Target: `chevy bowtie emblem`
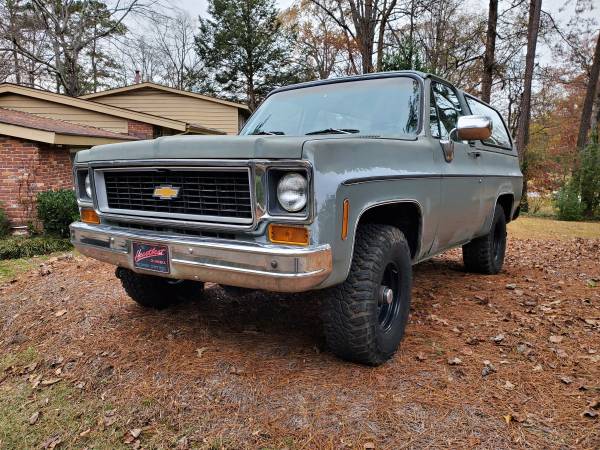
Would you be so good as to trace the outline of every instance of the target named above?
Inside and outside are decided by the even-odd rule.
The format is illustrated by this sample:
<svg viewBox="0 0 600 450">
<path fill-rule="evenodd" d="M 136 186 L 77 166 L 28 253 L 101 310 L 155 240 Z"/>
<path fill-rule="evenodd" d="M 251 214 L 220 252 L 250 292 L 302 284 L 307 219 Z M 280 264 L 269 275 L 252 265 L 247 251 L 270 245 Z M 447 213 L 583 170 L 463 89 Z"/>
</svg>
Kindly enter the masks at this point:
<svg viewBox="0 0 600 450">
<path fill-rule="evenodd" d="M 161 185 L 163 186 L 158 186 L 154 188 L 153 196 L 163 200 L 168 200 L 177 198 L 179 194 L 180 188 L 178 187 L 173 187 L 169 185 Z"/>
</svg>

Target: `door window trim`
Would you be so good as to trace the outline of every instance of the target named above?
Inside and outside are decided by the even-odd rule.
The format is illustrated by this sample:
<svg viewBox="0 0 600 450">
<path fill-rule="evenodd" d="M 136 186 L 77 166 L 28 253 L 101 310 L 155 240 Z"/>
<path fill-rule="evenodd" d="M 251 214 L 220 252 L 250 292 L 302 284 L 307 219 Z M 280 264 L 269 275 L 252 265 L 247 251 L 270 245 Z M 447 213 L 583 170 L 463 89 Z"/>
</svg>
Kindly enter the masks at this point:
<svg viewBox="0 0 600 450">
<path fill-rule="evenodd" d="M 472 115 L 471 108 L 467 100 L 469 98 L 491 109 L 498 114 L 506 132 L 510 143 L 510 147 L 497 145 L 484 142 L 485 141 L 479 140 L 482 145 L 487 147 L 491 147 L 503 150 L 512 154 L 517 154 L 516 150 L 514 146 L 514 142 L 503 116 L 497 109 L 474 96 L 468 93 L 464 93 L 465 101 L 467 107 Z"/>
<path fill-rule="evenodd" d="M 431 79 L 429 85 L 429 89 L 430 103 L 429 108 L 431 105 L 431 100 L 433 99 L 435 106 L 437 119 L 438 129 L 440 136 L 435 138 L 431 133 L 431 118 L 429 114 L 429 125 L 428 129 L 430 135 L 433 139 L 442 140 L 441 132 L 441 128 L 439 110 L 433 91 L 433 87 L 434 83 L 446 86 L 454 93 L 459 103 L 461 109 L 458 112 L 458 117 L 464 116 L 465 108 L 465 104 L 468 108 L 467 102 L 461 98 L 461 94 L 457 88 L 449 83 L 441 80 L 435 79 Z M 457 140 L 451 139 L 454 143 L 465 143 L 466 141 Z M 450 134 L 448 137 L 451 138 Z M 424 107 L 423 110 L 424 113 Z"/>
</svg>

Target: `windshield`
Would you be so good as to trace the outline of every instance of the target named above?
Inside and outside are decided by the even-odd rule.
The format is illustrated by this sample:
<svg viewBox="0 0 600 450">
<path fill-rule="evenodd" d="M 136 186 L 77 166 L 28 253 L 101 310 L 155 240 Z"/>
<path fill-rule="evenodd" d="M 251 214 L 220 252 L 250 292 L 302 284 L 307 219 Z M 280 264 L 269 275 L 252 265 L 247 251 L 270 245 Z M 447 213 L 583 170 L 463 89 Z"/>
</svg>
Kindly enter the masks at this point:
<svg viewBox="0 0 600 450">
<path fill-rule="evenodd" d="M 420 96 L 420 87 L 418 81 L 409 77 L 382 78 L 326 84 L 284 91 L 274 94 L 267 99 L 250 119 L 242 131 L 241 135 L 290 135 L 294 136 L 318 134 L 353 134 L 385 136 L 404 135 L 414 135 L 418 132 Z"/>
</svg>

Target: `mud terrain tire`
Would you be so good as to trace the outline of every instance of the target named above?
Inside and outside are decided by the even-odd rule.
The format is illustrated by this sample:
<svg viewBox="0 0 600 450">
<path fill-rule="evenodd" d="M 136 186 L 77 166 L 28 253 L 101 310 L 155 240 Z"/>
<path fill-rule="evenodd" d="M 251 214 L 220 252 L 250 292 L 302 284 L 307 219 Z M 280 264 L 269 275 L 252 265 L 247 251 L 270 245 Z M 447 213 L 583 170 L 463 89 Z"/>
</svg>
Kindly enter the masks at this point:
<svg viewBox="0 0 600 450">
<path fill-rule="evenodd" d="M 475 239 L 462 247 L 463 253 L 463 260 L 466 271 L 491 275 L 499 273 L 502 269 L 504 260 L 507 240 L 506 229 L 506 220 L 504 210 L 500 205 L 496 205 L 491 227 L 490 232 L 486 235 Z"/>
<path fill-rule="evenodd" d="M 347 360 L 375 366 L 383 363 L 395 353 L 403 336 L 410 310 L 412 275 L 412 266 L 409 246 L 402 232 L 394 226 L 378 224 L 365 224 L 359 226 L 356 234 L 353 258 L 348 276 L 345 282 L 327 291 L 324 296 L 323 312 L 324 332 L 328 347 L 336 355 Z M 391 300 L 389 292 L 384 289 L 392 289 Z"/>
<path fill-rule="evenodd" d="M 182 300 L 201 296 L 204 287 L 204 283 L 195 281 L 182 280 L 178 281 L 151 275 L 139 274 L 128 269 L 122 268 L 117 268 L 115 274 L 120 280 L 127 294 L 137 303 L 142 306 L 147 308 L 162 309 L 177 303 Z"/>
</svg>

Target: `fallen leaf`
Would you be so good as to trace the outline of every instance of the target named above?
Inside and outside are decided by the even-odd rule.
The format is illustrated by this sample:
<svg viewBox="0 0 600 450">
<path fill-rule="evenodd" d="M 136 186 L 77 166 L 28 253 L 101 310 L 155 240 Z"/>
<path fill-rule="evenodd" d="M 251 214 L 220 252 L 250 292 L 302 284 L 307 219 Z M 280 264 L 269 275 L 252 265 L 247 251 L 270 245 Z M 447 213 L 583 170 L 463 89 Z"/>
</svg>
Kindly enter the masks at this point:
<svg viewBox="0 0 600 450">
<path fill-rule="evenodd" d="M 23 371 L 26 373 L 33 372 L 36 368 L 38 363 L 36 362 L 34 362 L 28 365 L 24 366 Z"/>
<path fill-rule="evenodd" d="M 91 428 L 89 428 L 79 433 L 80 438 L 81 437 L 84 437 L 88 435 L 91 431 Z"/>
<path fill-rule="evenodd" d="M 54 449 L 57 445 L 61 443 L 61 440 L 59 435 L 54 435 L 42 444 L 42 448 L 47 449 L 45 450 L 50 450 Z"/>
<path fill-rule="evenodd" d="M 40 411 L 36 411 L 29 417 L 29 421 L 28 419 L 30 425 L 34 425 L 38 420 L 40 415 Z"/>
<path fill-rule="evenodd" d="M 49 378 L 51 379 L 46 379 L 41 381 L 41 385 L 46 386 L 53 385 L 63 380 L 60 378 Z"/>
<path fill-rule="evenodd" d="M 32 385 L 32 389 L 33 389 L 37 388 L 40 383 L 42 378 L 42 374 L 36 375 L 32 375 L 34 374 L 30 375 L 29 380 L 30 381 Z"/>
<path fill-rule="evenodd" d="M 447 326 L 449 325 L 448 321 L 445 319 L 443 319 L 433 314 L 430 314 L 427 318 L 433 321 L 444 325 Z"/>
<path fill-rule="evenodd" d="M 66 308 L 61 310 L 57 311 L 55 314 L 56 317 L 60 317 L 66 314 L 67 312 Z"/>
<path fill-rule="evenodd" d="M 196 348 L 197 356 L 200 358 L 209 348 L 207 347 Z"/>
<path fill-rule="evenodd" d="M 416 355 L 416 359 L 419 361 L 425 361 L 426 359 L 425 355 L 421 352 L 420 352 Z"/>
<path fill-rule="evenodd" d="M 187 437 L 185 436 L 184 436 L 178 440 L 176 450 L 188 450 L 189 448 L 189 441 Z"/>
<path fill-rule="evenodd" d="M 142 429 L 138 428 L 136 428 L 129 431 L 129 432 L 134 438 L 138 438 L 142 432 Z"/>
<path fill-rule="evenodd" d="M 448 364 L 451 365 L 458 365 L 462 364 L 462 360 L 460 358 L 456 357 L 452 358 L 449 358 L 448 360 Z"/>
<path fill-rule="evenodd" d="M 515 385 L 511 383 L 511 382 L 507 380 L 504 385 L 504 389 L 510 390 L 514 389 Z"/>
<path fill-rule="evenodd" d="M 561 382 L 568 385 L 569 383 L 570 385 L 573 381 L 570 377 L 566 376 L 561 376 L 560 379 Z"/>
<path fill-rule="evenodd" d="M 104 417 L 103 423 L 105 427 L 109 427 L 115 423 L 117 419 L 118 418 L 114 416 L 110 416 L 108 417 Z"/>
<path fill-rule="evenodd" d="M 594 418 L 598 417 L 598 413 L 591 409 L 586 409 L 582 414 L 583 417 Z"/>
<path fill-rule="evenodd" d="M 372 442 L 366 442 L 363 446 L 364 449 L 375 449 L 375 444 Z"/>
<path fill-rule="evenodd" d="M 556 349 L 556 355 L 561 358 L 566 358 L 568 356 L 566 352 L 562 349 Z"/>
<path fill-rule="evenodd" d="M 556 344 L 557 344 L 561 343 L 564 339 L 564 337 L 562 336 L 555 335 L 551 335 L 549 338 L 549 342 Z"/>
<path fill-rule="evenodd" d="M 505 335 L 504 334 L 500 334 L 492 338 L 492 339 L 495 343 L 499 343 L 503 341 L 505 339 Z"/>
</svg>

